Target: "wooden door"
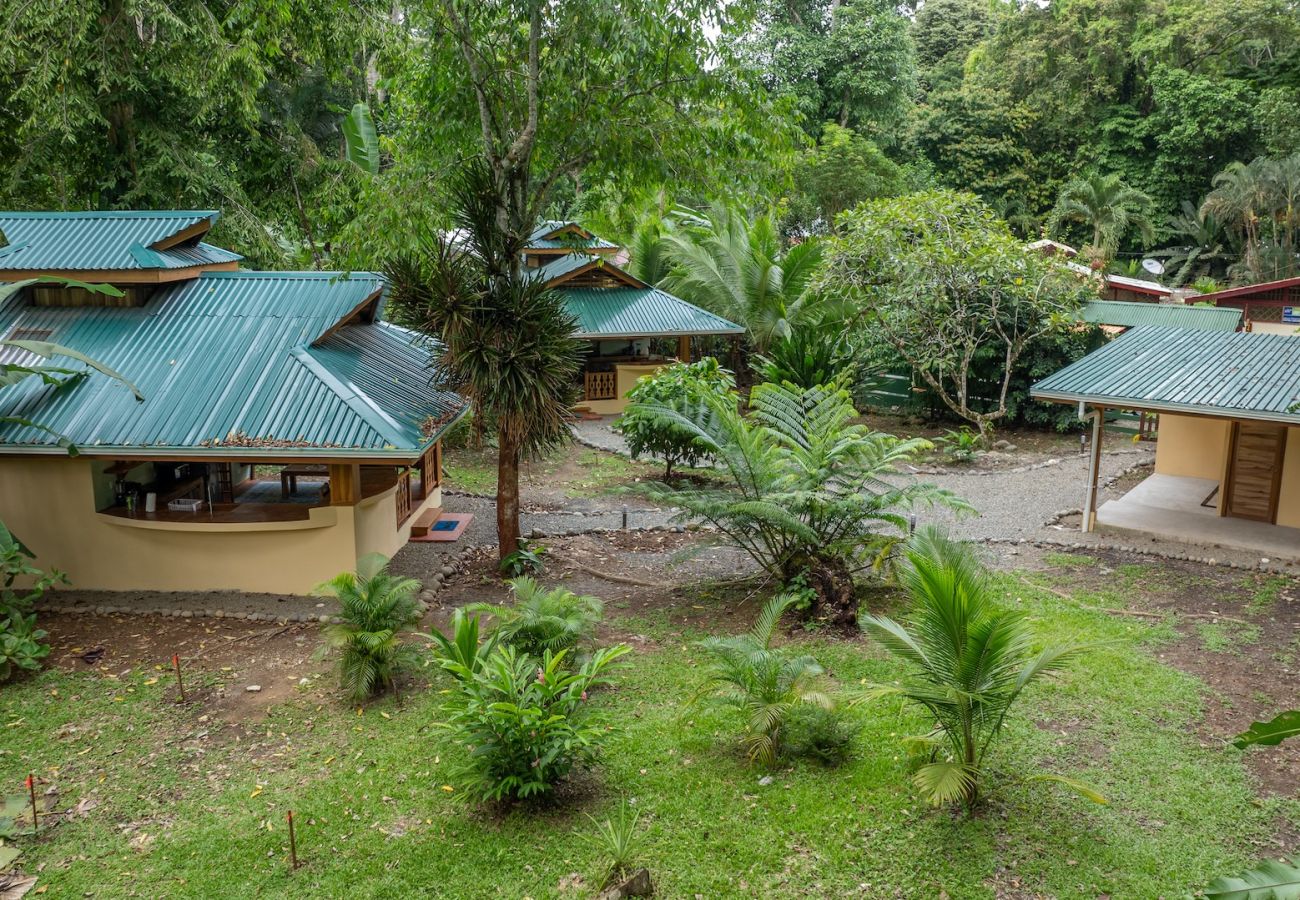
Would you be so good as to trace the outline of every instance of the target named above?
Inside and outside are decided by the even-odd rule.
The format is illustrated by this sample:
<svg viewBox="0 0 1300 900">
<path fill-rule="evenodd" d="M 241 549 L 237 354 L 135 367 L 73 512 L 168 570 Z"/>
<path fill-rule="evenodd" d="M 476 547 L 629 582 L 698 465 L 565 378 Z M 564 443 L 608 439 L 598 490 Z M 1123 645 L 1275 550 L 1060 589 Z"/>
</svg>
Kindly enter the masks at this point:
<svg viewBox="0 0 1300 900">
<path fill-rule="evenodd" d="M 1285 451 L 1287 428 L 1257 423 L 1238 422 L 1233 424 L 1225 502 L 1225 515 L 1273 523 L 1276 519 L 1282 465 Z"/>
</svg>

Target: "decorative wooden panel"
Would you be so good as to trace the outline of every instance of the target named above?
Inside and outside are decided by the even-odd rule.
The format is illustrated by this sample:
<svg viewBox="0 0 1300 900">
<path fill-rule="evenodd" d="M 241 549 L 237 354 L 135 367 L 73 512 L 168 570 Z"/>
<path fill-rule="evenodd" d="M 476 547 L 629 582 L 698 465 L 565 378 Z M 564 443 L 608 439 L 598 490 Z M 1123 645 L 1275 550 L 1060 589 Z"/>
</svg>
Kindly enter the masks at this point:
<svg viewBox="0 0 1300 900">
<path fill-rule="evenodd" d="M 1272 523 L 1276 517 L 1282 463 L 1285 449 L 1287 428 L 1278 426 L 1244 422 L 1234 423 L 1227 486 L 1225 497 L 1227 515 Z"/>
<path fill-rule="evenodd" d="M 616 372 L 587 372 L 585 376 L 585 400 L 598 400 L 615 399 L 617 395 L 616 378 Z"/>
</svg>

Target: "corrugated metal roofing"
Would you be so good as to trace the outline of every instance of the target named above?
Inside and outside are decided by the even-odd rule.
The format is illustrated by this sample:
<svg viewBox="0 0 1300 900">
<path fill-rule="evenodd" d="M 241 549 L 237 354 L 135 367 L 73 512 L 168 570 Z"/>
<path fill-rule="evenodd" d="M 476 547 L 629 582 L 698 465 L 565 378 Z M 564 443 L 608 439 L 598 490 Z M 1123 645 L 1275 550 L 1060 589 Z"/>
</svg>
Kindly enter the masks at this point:
<svg viewBox="0 0 1300 900">
<path fill-rule="evenodd" d="M 527 275 L 532 278 L 539 278 L 547 282 L 568 274 L 592 262 L 600 261 L 599 257 L 581 253 L 572 253 L 559 256 L 554 258 L 546 264 L 525 270 Z"/>
<path fill-rule="evenodd" d="M 1239 310 L 1234 309 L 1125 301 L 1099 301 L 1086 302 L 1081 312 L 1084 321 L 1114 326 L 1129 327 L 1152 325 L 1219 331 L 1235 331 L 1240 325 L 1241 315 Z"/>
<path fill-rule="evenodd" d="M 577 223 L 571 221 L 551 220 L 542 222 L 533 232 L 527 245 L 528 249 L 618 249 L 617 245 L 595 235 L 585 239 L 580 234 L 568 233 L 555 237 L 556 233 L 566 228 L 578 228 L 589 235 L 590 232 Z"/>
<path fill-rule="evenodd" d="M 223 455 L 255 456 L 273 448 L 279 456 L 323 448 L 369 456 L 410 457 L 428 443 L 412 421 L 445 420 L 458 397 L 425 392 L 392 408 L 390 396 L 376 397 L 369 392 L 379 384 L 409 385 L 430 360 L 429 351 L 396 347 L 393 326 L 348 325 L 313 348 L 308 346 L 385 286 L 379 274 L 218 272 L 159 288 L 142 307 L 36 307 L 20 292 L 0 305 L 0 335 L 19 327 L 51 330 L 50 340 L 89 355 L 134 381 L 146 400 L 138 403 L 122 385 L 94 372 L 78 384 L 57 391 L 31 378 L 0 393 L 0 414 L 29 417 L 69 437 L 83 453 L 109 455 L 113 451 L 220 450 Z M 0 425 L 0 451 L 56 449 L 54 435 L 14 425 Z"/>
<path fill-rule="evenodd" d="M 1288 335 L 1198 330 L 1150 326 L 1135 328 L 1094 352 L 1036 384 L 1030 394 L 1037 399 L 1088 403 L 1098 406 L 1157 411 L 1194 413 L 1300 424 L 1300 412 L 1290 411 L 1300 400 L 1300 339 Z"/>
<path fill-rule="evenodd" d="M 0 270 L 62 270 L 85 271 L 165 269 L 238 261 L 242 256 L 201 242 L 191 246 L 178 246 L 159 251 L 152 246 L 196 225 L 215 222 L 219 214 L 215 211 L 193 211 L 4 212 L 0 212 L 0 229 L 8 243 L 0 252 Z"/>
<path fill-rule="evenodd" d="M 567 288 L 562 285 L 555 289 L 565 297 L 567 307 L 580 324 L 575 336 L 585 339 L 720 334 L 744 334 L 744 328 L 656 288 Z"/>
</svg>

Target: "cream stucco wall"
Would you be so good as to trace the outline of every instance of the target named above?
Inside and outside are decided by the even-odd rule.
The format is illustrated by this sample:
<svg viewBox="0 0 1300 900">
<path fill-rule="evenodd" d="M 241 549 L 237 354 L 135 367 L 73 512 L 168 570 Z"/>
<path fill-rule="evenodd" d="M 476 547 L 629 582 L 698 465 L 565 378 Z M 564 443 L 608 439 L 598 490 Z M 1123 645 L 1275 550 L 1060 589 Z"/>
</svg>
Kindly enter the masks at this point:
<svg viewBox="0 0 1300 900">
<path fill-rule="evenodd" d="M 1277 519 L 1276 524 L 1284 526 L 1300 528 L 1300 427 L 1290 427 L 1288 432 L 1279 497 Z"/>
<path fill-rule="evenodd" d="M 434 491 L 401 530 L 395 526 L 395 488 L 354 506 L 313 507 L 307 521 L 240 524 L 168 523 L 128 519 L 96 513 L 94 473 L 105 460 L 58 458 L 44 459 L 0 459 L 0 519 L 36 553 L 39 565 L 65 571 L 75 589 L 188 591 L 225 589 L 258 592 L 306 594 L 318 583 L 354 566 L 357 556 L 374 550 L 390 556 L 408 540 L 410 523 L 423 509 L 440 504 L 440 492 Z"/>
<path fill-rule="evenodd" d="M 1294 336 L 1300 336 L 1300 326 L 1293 324 L 1251 321 L 1251 332 L 1269 334 L 1280 334 Z"/>
<path fill-rule="evenodd" d="M 1155 467 L 1157 473 L 1176 476 L 1202 478 L 1217 481 L 1222 479 L 1230 432 L 1230 423 L 1224 420 L 1160 414 Z"/>
<path fill-rule="evenodd" d="M 622 413 L 628 405 L 627 395 L 635 386 L 638 379 L 645 376 L 654 374 L 670 363 L 658 362 L 649 364 L 620 364 L 615 366 L 617 398 L 605 400 L 582 400 L 578 405 L 585 408 L 598 415 L 614 415 Z"/>
</svg>

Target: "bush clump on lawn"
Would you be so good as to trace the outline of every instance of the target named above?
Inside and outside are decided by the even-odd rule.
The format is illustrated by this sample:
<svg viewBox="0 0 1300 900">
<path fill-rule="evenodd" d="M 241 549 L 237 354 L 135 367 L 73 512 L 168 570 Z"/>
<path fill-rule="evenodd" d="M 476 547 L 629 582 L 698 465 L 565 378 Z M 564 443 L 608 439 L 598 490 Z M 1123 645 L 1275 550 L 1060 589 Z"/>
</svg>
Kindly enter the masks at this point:
<svg viewBox="0 0 1300 900">
<path fill-rule="evenodd" d="M 653 375 L 642 377 L 628 394 L 631 405 L 617 421 L 616 427 L 623 435 L 634 460 L 646 455 L 664 460 L 664 481 L 671 480 L 675 465 L 695 466 L 711 457 L 711 452 L 707 443 L 689 429 L 658 416 L 646 412 L 644 405 L 683 403 L 696 403 L 706 396 L 724 399 L 733 404 L 739 401 L 734 392 L 734 377 L 711 356 L 694 363 L 677 363 L 660 370 Z"/>
</svg>

